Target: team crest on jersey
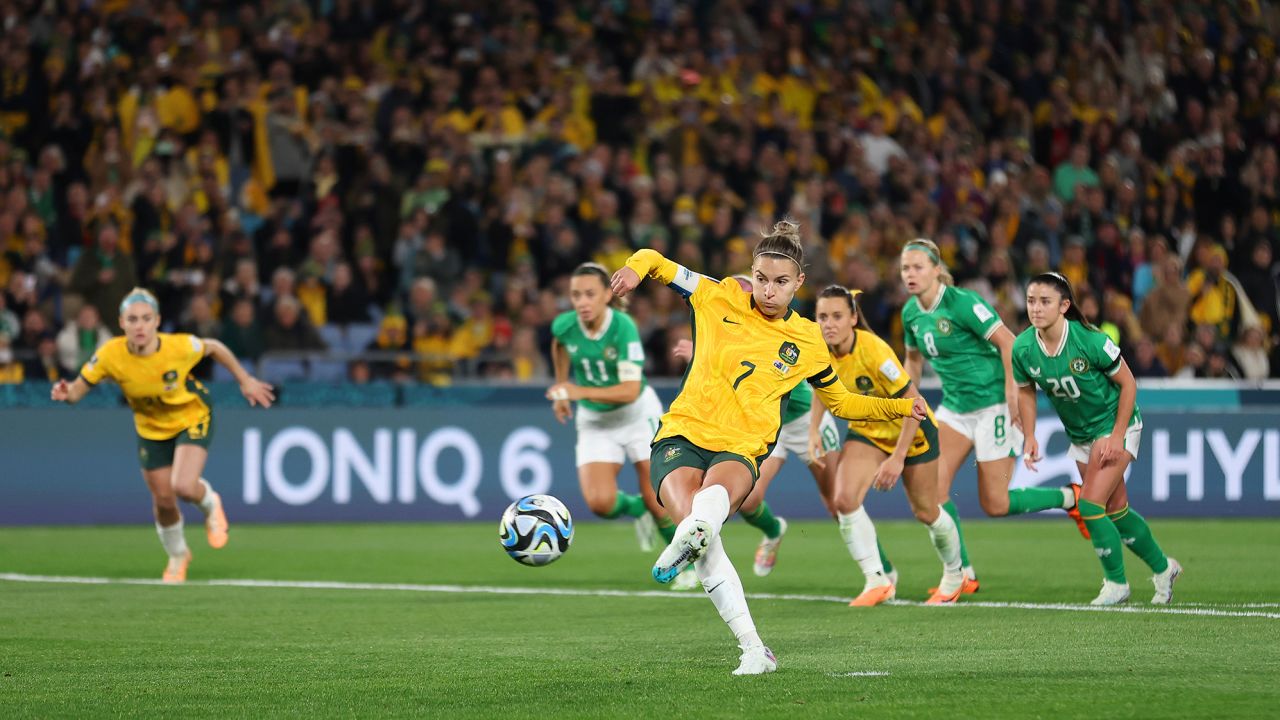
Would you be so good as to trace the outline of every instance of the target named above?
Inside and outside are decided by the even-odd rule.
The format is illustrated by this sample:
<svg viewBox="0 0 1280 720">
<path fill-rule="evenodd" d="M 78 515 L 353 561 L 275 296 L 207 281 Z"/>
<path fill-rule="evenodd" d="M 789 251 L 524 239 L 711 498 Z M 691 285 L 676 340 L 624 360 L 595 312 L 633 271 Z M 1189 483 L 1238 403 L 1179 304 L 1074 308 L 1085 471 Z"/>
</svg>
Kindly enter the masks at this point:
<svg viewBox="0 0 1280 720">
<path fill-rule="evenodd" d="M 874 388 L 874 384 L 871 378 L 865 375 L 861 375 L 856 378 L 856 386 L 861 392 L 865 393 L 869 392 Z"/>
<path fill-rule="evenodd" d="M 663 462 L 669 463 L 678 459 L 681 454 L 681 448 L 677 446 L 670 446 L 665 451 L 663 455 Z"/>
<path fill-rule="evenodd" d="M 606 360 L 613 361 L 617 359 L 618 355 L 617 350 L 613 346 L 609 346 L 604 349 L 603 354 Z"/>
<path fill-rule="evenodd" d="M 947 318 L 937 319 L 936 328 L 941 335 L 950 335 L 952 328 L 950 321 Z"/>
<path fill-rule="evenodd" d="M 1089 368 L 1089 364 L 1087 360 L 1083 358 L 1073 358 L 1071 361 L 1069 366 L 1072 372 L 1078 375 L 1087 372 Z"/>
<path fill-rule="evenodd" d="M 800 351 L 797 345 L 789 341 L 782 343 L 778 351 L 779 356 L 783 362 L 790 366 L 796 365 L 799 359 Z"/>
<path fill-rule="evenodd" d="M 176 389 L 176 383 L 178 378 L 178 374 L 176 370 L 171 370 L 164 373 L 163 378 L 166 392 Z"/>
</svg>

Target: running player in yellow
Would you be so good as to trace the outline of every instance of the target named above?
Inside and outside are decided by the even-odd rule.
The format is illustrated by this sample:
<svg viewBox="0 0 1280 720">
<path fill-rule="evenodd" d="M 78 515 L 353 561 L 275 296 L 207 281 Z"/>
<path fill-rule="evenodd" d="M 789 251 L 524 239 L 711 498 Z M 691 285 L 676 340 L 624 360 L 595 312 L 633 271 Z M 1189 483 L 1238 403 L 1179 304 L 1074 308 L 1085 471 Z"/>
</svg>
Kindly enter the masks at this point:
<svg viewBox="0 0 1280 720">
<path fill-rule="evenodd" d="M 219 495 L 202 476 L 213 432 L 212 408 L 202 385 L 189 376 L 191 369 L 208 355 L 233 372 L 248 403 L 269 407 L 274 400 L 273 387 L 252 377 L 221 342 L 185 334 L 158 333 L 160 318 L 157 300 L 147 289 L 133 288 L 120 304 L 120 325 L 125 334 L 106 342 L 82 369 L 74 382 L 60 381 L 51 389 L 52 400 L 74 404 L 84 397 L 93 386 L 108 378 L 118 384 L 133 411 L 143 477 L 152 493 L 157 532 L 169 559 L 161 579 L 167 582 L 184 582 L 192 555 L 185 542 L 183 521 L 177 499 L 196 504 L 204 514 L 208 543 L 217 550 L 228 542 L 228 524 Z"/>
<path fill-rule="evenodd" d="M 652 447 L 651 477 L 661 503 L 678 523 L 675 538 L 662 553 L 653 569 L 654 579 L 666 584 L 691 565 L 720 615 L 736 637 L 742 651 L 737 676 L 775 671 L 778 663 L 755 629 L 739 579 L 719 536 L 722 525 L 749 494 L 759 474 L 759 465 L 776 443 L 790 390 L 807 379 L 837 417 L 888 421 L 903 417 L 925 418 L 926 406 L 922 400 L 869 398 L 849 393 L 839 381 L 818 327 L 788 307 L 803 280 L 803 252 L 796 224 L 783 220 L 756 247 L 752 268 L 753 289 L 746 292 L 734 278 L 718 282 L 674 263 L 652 249 L 638 250 L 612 278 L 612 290 L 625 297 L 646 276 L 662 281 L 685 297 L 691 309 L 695 352 L 678 395 L 664 415 Z"/>
<path fill-rule="evenodd" d="M 1057 508 L 1069 510 L 1083 535 L 1086 531 L 1075 510 L 1075 499 L 1071 488 L 1026 488 L 1010 490 L 1016 455 L 1022 443 L 1022 432 L 1010 367 L 1014 337 L 990 305 L 975 292 L 955 286 L 932 240 L 920 238 L 906 243 L 900 257 L 901 278 L 910 296 L 901 312 L 906 350 L 905 367 L 917 384 L 922 376 L 924 359 L 928 360 L 941 381 L 943 396 L 936 415 L 940 426 L 939 500 L 954 519 L 961 536 L 961 555 L 966 577 L 964 593 L 978 592 L 979 584 L 965 548 L 963 532 L 950 492 L 955 476 L 972 451 L 976 456 L 980 506 L 990 517 L 1006 516 Z"/>
<path fill-rule="evenodd" d="M 938 431 L 931 412 L 921 420 L 910 418 L 892 422 L 851 421 L 840 457 L 836 481 L 829 503 L 835 510 L 843 542 L 867 578 L 863 592 L 849 604 L 856 607 L 872 607 L 895 597 L 896 581 L 883 566 L 875 528 L 862 503 L 871 486 L 881 491 L 890 491 L 900 475 L 914 516 L 926 526 L 944 569 L 941 583 L 928 600 L 929 604 L 955 603 L 963 586 L 958 534 L 954 522 L 937 501 Z M 920 399 L 920 395 L 890 347 L 873 332 L 858 328 L 859 314 L 854 293 L 834 284 L 821 291 L 816 306 L 816 319 L 834 361 L 834 367 L 848 389 L 871 397 Z"/>
<path fill-rule="evenodd" d="M 1104 572 L 1103 587 L 1092 605 L 1114 605 L 1127 601 L 1131 593 L 1125 575 L 1122 547 L 1128 547 L 1152 569 L 1155 589 L 1152 604 L 1168 604 L 1172 601 L 1173 587 L 1182 569 L 1178 562 L 1164 554 L 1144 518 L 1129 506 L 1124 474 L 1139 451 L 1142 427 L 1141 413 L 1136 404 L 1137 384 L 1118 347 L 1109 337 L 1090 325 L 1076 305 L 1070 283 L 1059 273 L 1042 273 L 1031 280 L 1027 289 L 1027 311 L 1032 326 L 1019 335 L 1014 345 L 1012 373 L 1020 388 L 1020 409 L 1026 432 L 1024 462 L 1032 471 L 1041 457 L 1034 431 L 1036 419 L 1036 386 L 1044 390 L 1060 418 L 1072 444 L 1068 453 L 1076 462 L 1084 485 L 1077 502 Z"/>
</svg>

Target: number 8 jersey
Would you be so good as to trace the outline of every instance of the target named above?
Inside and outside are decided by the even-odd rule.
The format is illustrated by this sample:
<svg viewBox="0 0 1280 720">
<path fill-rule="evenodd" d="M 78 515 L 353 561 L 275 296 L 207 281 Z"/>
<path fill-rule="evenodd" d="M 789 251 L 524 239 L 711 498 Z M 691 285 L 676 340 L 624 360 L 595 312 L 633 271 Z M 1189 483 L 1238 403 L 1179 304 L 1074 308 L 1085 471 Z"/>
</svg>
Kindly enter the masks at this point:
<svg viewBox="0 0 1280 720">
<path fill-rule="evenodd" d="M 1070 319 L 1065 323 L 1062 337 L 1057 348 L 1047 349 L 1033 326 L 1017 336 L 1013 347 L 1012 366 L 1015 383 L 1024 387 L 1033 383 L 1045 391 L 1059 416 L 1072 443 L 1084 446 L 1112 433 L 1118 411 L 1119 389 L 1110 379 L 1122 367 L 1120 348 L 1104 333 L 1091 330 Z M 1141 423 L 1141 414 L 1136 405 L 1128 426 Z"/>
<path fill-rule="evenodd" d="M 1003 367 L 999 352 L 989 339 L 1003 323 L 993 309 L 980 295 L 967 289 L 942 285 L 931 308 L 922 308 L 916 297 L 909 298 L 902 311 L 905 346 L 910 350 L 917 349 L 929 362 L 941 380 L 943 392 L 941 406 L 956 413 L 969 413 L 1005 402 Z"/>
</svg>

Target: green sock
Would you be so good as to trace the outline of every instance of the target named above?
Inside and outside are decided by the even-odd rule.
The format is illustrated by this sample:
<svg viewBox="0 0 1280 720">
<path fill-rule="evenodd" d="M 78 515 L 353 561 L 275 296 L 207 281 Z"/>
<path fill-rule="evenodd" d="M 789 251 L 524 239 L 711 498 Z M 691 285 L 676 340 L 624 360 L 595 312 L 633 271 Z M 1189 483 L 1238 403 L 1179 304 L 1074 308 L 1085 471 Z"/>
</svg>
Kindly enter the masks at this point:
<svg viewBox="0 0 1280 720">
<path fill-rule="evenodd" d="M 1149 525 L 1141 515 L 1127 505 L 1122 511 L 1107 514 L 1119 532 L 1122 543 L 1137 555 L 1157 574 L 1165 571 L 1168 567 L 1168 559 L 1152 535 Z"/>
<path fill-rule="evenodd" d="M 624 493 L 620 489 L 617 493 L 614 507 L 607 513 L 602 516 L 609 519 L 625 516 L 633 518 L 639 518 L 648 511 L 641 496 Z"/>
<path fill-rule="evenodd" d="M 1081 499 L 1078 504 L 1083 519 L 1090 533 L 1092 543 L 1103 567 L 1105 579 L 1117 583 L 1126 583 L 1120 534 L 1115 524 L 1105 512 L 1105 508 L 1089 501 Z"/>
<path fill-rule="evenodd" d="M 949 500 L 941 506 L 951 517 L 955 524 L 960 544 L 961 566 L 967 568 L 971 566 L 969 558 L 959 515 L 953 501 Z"/>
<path fill-rule="evenodd" d="M 886 575 L 890 574 L 895 570 L 887 555 L 878 537 L 877 539 L 877 546 L 881 562 L 882 562 L 883 570 Z"/>
<path fill-rule="evenodd" d="M 660 535 L 669 543 L 674 539 L 677 525 L 668 516 L 657 520 L 657 525 Z"/>
<path fill-rule="evenodd" d="M 1041 511 L 1054 508 L 1062 508 L 1064 503 L 1064 496 L 1061 489 L 1033 487 L 1013 490 L 1008 491 L 1009 501 L 1008 515 L 1016 515 Z"/>
<path fill-rule="evenodd" d="M 772 513 L 767 501 L 763 501 L 753 513 L 740 513 L 745 521 L 750 525 L 759 529 L 770 539 L 776 539 L 781 533 L 781 525 L 776 516 Z"/>
</svg>

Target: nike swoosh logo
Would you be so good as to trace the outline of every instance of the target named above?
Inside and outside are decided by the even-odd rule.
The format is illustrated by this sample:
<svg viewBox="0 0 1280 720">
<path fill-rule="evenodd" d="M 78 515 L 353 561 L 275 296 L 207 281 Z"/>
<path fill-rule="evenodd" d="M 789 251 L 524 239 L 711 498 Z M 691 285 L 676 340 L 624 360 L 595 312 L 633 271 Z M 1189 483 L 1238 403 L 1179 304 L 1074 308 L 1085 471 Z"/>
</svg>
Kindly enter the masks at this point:
<svg viewBox="0 0 1280 720">
<path fill-rule="evenodd" d="M 727 316 L 723 318 L 723 322 L 729 324 L 741 325 L 737 322 L 732 320 L 730 320 Z"/>
</svg>

